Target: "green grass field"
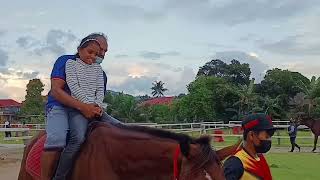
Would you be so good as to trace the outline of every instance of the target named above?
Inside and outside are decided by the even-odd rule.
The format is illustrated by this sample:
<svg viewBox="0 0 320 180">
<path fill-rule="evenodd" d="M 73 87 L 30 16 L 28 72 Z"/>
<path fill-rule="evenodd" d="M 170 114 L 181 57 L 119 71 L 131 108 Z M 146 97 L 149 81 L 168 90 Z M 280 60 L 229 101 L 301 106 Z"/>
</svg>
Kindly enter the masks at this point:
<svg viewBox="0 0 320 180">
<path fill-rule="evenodd" d="M 267 154 L 266 157 L 268 162 L 271 169 L 272 175 L 274 180 L 319 180 L 320 178 L 320 154 L 318 153 L 273 153 L 271 154 Z"/>
</svg>

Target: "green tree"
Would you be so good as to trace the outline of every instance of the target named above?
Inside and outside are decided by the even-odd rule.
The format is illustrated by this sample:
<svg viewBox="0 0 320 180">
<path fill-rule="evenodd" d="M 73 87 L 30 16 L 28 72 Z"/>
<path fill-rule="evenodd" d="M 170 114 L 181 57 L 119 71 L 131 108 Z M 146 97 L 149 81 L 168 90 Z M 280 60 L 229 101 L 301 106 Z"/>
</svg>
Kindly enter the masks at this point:
<svg viewBox="0 0 320 180">
<path fill-rule="evenodd" d="M 272 117 L 280 117 L 281 115 L 282 110 L 280 104 L 279 105 L 280 96 L 275 97 L 277 98 L 272 98 L 268 96 L 267 96 L 265 97 L 264 98 L 264 113 L 270 115 Z"/>
<path fill-rule="evenodd" d="M 309 86 L 310 82 L 308 78 L 297 72 L 292 72 L 288 70 L 283 70 L 276 68 L 275 69 L 269 70 L 267 72 L 264 79 L 260 84 L 256 86 L 257 91 L 260 95 L 265 97 L 268 96 L 271 98 L 278 98 L 279 105 L 284 109 L 282 110 L 288 111 L 289 109 L 289 102 L 290 98 L 294 97 L 296 94 L 302 91 L 300 86 L 301 82 Z"/>
<path fill-rule="evenodd" d="M 187 122 L 202 121 L 212 121 L 222 117 L 225 112 L 225 108 L 231 104 L 235 101 L 235 97 L 234 89 L 225 79 L 211 76 L 199 76 L 195 81 L 191 82 L 188 86 L 188 94 L 176 100 L 173 104 L 174 119 L 179 119 L 179 121 Z"/>
<path fill-rule="evenodd" d="M 254 79 L 252 79 L 249 85 L 241 85 L 237 93 L 239 97 L 239 101 L 238 101 L 233 105 L 238 106 L 238 114 L 239 116 L 245 114 L 247 114 L 254 106 L 254 102 L 257 96 L 254 91 Z"/>
<path fill-rule="evenodd" d="M 249 64 L 245 63 L 241 64 L 240 62 L 236 60 L 232 60 L 230 64 L 228 64 L 218 59 L 216 59 L 206 63 L 204 66 L 200 67 L 197 76 L 211 76 L 223 78 L 232 83 L 238 85 L 243 85 L 247 84 L 247 86 L 250 82 L 250 76 L 251 72 L 250 69 Z"/>
<path fill-rule="evenodd" d="M 135 98 L 136 97 L 122 93 L 115 94 L 117 93 L 112 94 L 110 93 L 105 96 L 104 102 L 108 104 L 107 108 L 107 112 L 112 115 L 121 120 L 125 122 L 135 122 L 137 102 Z"/>
<path fill-rule="evenodd" d="M 304 93 L 304 96 L 303 105 L 307 105 L 308 107 L 308 114 L 310 117 L 313 110 L 313 109 L 317 104 L 318 100 L 316 100 L 320 98 L 320 78 L 317 79 L 314 75 L 311 79 L 310 83 L 301 81 L 300 80 L 298 86 L 300 87 L 302 92 Z"/>
<path fill-rule="evenodd" d="M 150 89 L 152 89 L 152 93 L 153 97 L 160 97 L 165 95 L 163 93 L 169 89 L 164 88 L 164 84 L 166 84 L 161 81 L 156 81 L 152 83 L 153 87 Z"/>
<path fill-rule="evenodd" d="M 22 104 L 21 111 L 21 115 L 44 115 L 45 103 L 43 100 L 43 96 L 42 98 L 41 94 L 44 89 L 44 84 L 39 80 L 41 79 L 34 79 L 30 80 L 26 87 L 26 93 L 25 100 Z"/>
<path fill-rule="evenodd" d="M 153 105 L 155 106 L 151 106 L 151 114 L 153 119 L 152 122 L 159 123 L 169 123 L 173 121 L 173 117 L 172 119 L 170 111 L 170 106 L 166 105 Z"/>
</svg>

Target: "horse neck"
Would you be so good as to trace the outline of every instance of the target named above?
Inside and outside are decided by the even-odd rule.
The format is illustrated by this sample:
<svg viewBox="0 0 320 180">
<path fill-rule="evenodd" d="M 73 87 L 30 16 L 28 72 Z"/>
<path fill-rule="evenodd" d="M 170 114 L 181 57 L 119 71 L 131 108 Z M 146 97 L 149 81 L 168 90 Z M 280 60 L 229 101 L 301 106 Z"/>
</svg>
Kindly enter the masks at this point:
<svg viewBox="0 0 320 180">
<path fill-rule="evenodd" d="M 302 123 L 300 124 L 305 125 L 311 129 L 312 129 L 314 122 L 314 120 L 312 119 L 309 119 L 302 121 Z"/>
<path fill-rule="evenodd" d="M 154 172 L 154 176 L 165 176 L 172 177 L 174 171 L 174 167 L 173 165 L 175 152 L 179 144 L 173 141 L 160 138 L 153 138 L 140 144 L 136 144 L 139 142 L 135 142 L 134 137 L 132 140 L 132 145 L 127 144 L 131 147 L 130 151 L 131 156 L 136 152 L 141 151 L 141 153 L 146 155 L 139 155 L 135 158 L 137 159 L 132 166 L 128 166 L 128 171 L 130 172 L 135 171 L 139 171 L 143 174 L 148 169 L 141 169 L 139 170 L 135 167 L 152 167 L 152 169 L 157 169 L 157 171 L 149 170 Z M 182 153 L 178 157 L 178 166 L 180 170 L 182 162 Z M 128 163 L 127 158 L 124 158 L 123 161 L 124 165 Z M 151 164 L 146 166 L 146 161 Z M 131 142 L 130 138 L 126 141 Z M 154 161 L 150 161 L 151 158 Z M 142 149 L 139 147 L 144 147 Z"/>
</svg>

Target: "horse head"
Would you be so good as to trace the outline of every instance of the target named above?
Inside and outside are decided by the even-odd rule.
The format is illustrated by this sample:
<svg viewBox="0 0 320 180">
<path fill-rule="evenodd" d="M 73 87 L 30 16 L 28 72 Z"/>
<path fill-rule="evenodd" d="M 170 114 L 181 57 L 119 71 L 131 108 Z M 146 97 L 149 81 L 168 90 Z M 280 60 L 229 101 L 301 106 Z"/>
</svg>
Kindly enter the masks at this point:
<svg viewBox="0 0 320 180">
<path fill-rule="evenodd" d="M 241 141 L 234 145 L 221 149 L 217 151 L 213 150 L 210 143 L 211 138 L 205 136 L 195 140 L 189 145 L 188 155 L 184 156 L 182 160 L 182 163 L 180 177 L 181 180 L 215 180 L 225 180 L 224 176 L 223 169 L 221 165 L 221 161 L 227 157 L 235 153 L 241 142 Z"/>
</svg>

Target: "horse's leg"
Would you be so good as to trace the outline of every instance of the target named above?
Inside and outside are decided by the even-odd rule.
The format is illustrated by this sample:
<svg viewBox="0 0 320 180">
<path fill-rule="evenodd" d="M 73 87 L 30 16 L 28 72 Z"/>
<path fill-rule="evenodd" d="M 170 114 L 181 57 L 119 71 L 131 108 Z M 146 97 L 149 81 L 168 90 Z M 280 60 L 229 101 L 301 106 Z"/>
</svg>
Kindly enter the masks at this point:
<svg viewBox="0 0 320 180">
<path fill-rule="evenodd" d="M 315 135 L 314 142 L 314 147 L 312 151 L 313 153 L 316 149 L 318 137 L 318 135 Z"/>
</svg>

